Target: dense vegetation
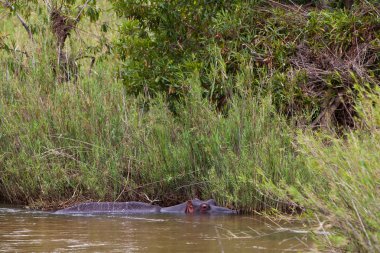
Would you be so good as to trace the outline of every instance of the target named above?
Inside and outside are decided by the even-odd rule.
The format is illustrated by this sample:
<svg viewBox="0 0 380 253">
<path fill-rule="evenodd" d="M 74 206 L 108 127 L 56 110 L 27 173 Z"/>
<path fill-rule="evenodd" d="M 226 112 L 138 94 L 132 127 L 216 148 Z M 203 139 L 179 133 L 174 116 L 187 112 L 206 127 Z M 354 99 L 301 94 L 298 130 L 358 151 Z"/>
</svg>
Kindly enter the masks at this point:
<svg viewBox="0 0 380 253">
<path fill-rule="evenodd" d="M 55 208 L 86 200 L 125 201 L 129 200 L 158 201 L 164 206 L 194 197 L 215 198 L 219 203 L 245 211 L 285 212 L 290 213 L 306 210 L 303 217 L 313 224 L 334 233 L 318 239 L 325 240 L 321 246 L 337 250 L 364 251 L 375 252 L 380 250 L 380 187 L 380 87 L 380 7 L 377 1 L 280 1 L 239 0 L 221 1 L 142 0 L 80 1 L 0 1 L 0 178 L 0 199 L 5 202 L 26 204 L 41 208 Z"/>
</svg>

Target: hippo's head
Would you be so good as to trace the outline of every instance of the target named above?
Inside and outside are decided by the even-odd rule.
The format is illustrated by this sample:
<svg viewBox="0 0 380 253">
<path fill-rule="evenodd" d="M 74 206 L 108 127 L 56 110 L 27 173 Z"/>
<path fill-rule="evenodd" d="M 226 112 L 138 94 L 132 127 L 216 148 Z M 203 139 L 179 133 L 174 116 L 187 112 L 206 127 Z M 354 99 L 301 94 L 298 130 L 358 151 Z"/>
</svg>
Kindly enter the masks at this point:
<svg viewBox="0 0 380 253">
<path fill-rule="evenodd" d="M 185 213 L 188 214 L 236 214 L 237 212 L 228 208 L 217 206 L 216 202 L 212 199 L 210 199 L 206 201 L 202 201 L 196 198 L 197 199 L 189 200 L 186 202 L 186 206 Z"/>
</svg>

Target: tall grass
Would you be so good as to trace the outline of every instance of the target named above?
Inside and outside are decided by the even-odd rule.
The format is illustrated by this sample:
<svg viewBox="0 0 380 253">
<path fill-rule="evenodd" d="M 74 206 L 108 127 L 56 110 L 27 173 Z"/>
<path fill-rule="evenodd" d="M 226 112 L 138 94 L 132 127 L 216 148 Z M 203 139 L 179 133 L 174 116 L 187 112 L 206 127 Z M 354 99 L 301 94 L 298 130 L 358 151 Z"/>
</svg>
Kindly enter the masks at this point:
<svg viewBox="0 0 380 253">
<path fill-rule="evenodd" d="M 10 201 L 32 202 L 36 200 L 55 201 L 67 196 L 77 189 L 86 194 L 104 197 L 108 194 L 106 184 L 117 178 L 107 175 L 115 171 L 115 159 L 107 150 L 111 147 L 118 155 L 117 146 L 121 135 L 115 128 L 122 114 L 116 112 L 123 110 L 117 101 L 122 101 L 122 86 L 114 83 L 105 89 L 100 88 L 106 81 L 107 74 L 85 80 L 78 85 L 74 83 L 67 83 L 57 86 L 47 62 L 37 62 L 34 68 L 32 65 L 23 79 L 14 74 L 8 79 L 3 78 L 1 84 L 1 140 L 0 144 L 2 156 L 0 163 L 2 186 L 6 193 L 3 197 Z M 117 188 L 120 183 L 111 186 Z M 100 73 L 101 65 L 98 70 Z"/>
<path fill-rule="evenodd" d="M 333 232 L 331 236 L 318 238 L 323 240 L 324 246 L 328 246 L 332 249 L 354 252 L 380 252 L 380 207 L 379 202 L 380 190 L 379 186 L 380 174 L 380 133 L 379 129 L 380 121 L 380 94 L 377 87 L 373 93 L 364 93 L 357 105 L 361 118 L 362 127 L 354 131 L 347 132 L 343 139 L 324 134 L 309 133 L 300 135 L 300 149 L 304 156 L 306 164 L 305 169 L 312 174 L 312 179 L 309 183 L 301 185 L 302 190 L 297 192 L 298 199 L 314 211 L 313 220 L 317 216 L 319 221 L 324 223 L 323 227 L 332 227 Z"/>
<path fill-rule="evenodd" d="M 166 205 L 193 197 L 208 198 L 213 197 L 223 203 L 246 209 L 259 210 L 282 207 L 282 203 L 272 192 L 273 183 L 292 183 L 300 171 L 292 149 L 290 131 L 285 121 L 276 113 L 269 95 L 260 99 L 251 94 L 233 97 L 228 115 L 216 111 L 212 103 L 203 97 L 199 77 L 196 73 L 189 79 L 182 81 L 190 88 L 189 95 L 181 101 L 169 104 L 167 98 L 160 96 L 146 101 L 143 96 L 136 97 L 126 95 L 122 84 L 114 79 L 115 70 L 110 63 L 110 58 L 96 64 L 90 77 L 84 68 L 76 82 L 57 83 L 50 65 L 55 53 L 47 46 L 41 48 L 41 53 L 34 54 L 34 62 L 8 58 L 2 62 L 0 91 L 1 121 L 0 149 L 1 197 L 8 202 L 18 202 L 44 206 L 50 204 L 54 206 L 63 201 L 76 201 L 85 199 L 106 200 L 157 199 Z M 11 69 L 15 64 L 20 69 Z"/>
</svg>

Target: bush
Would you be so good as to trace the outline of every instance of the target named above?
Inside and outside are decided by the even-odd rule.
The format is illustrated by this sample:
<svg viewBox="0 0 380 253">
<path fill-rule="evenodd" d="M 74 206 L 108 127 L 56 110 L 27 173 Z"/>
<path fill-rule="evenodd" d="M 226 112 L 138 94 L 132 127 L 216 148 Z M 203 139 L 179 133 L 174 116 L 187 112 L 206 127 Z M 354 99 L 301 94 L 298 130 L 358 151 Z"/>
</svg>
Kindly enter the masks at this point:
<svg viewBox="0 0 380 253">
<path fill-rule="evenodd" d="M 203 95 L 213 101 L 218 108 L 223 110 L 232 94 L 239 94 L 240 88 L 236 87 L 241 72 L 250 73 L 250 81 L 243 85 L 257 94 L 271 94 L 278 111 L 292 117 L 297 116 L 301 125 L 307 123 L 315 127 L 319 126 L 330 128 L 336 126 L 353 127 L 355 112 L 354 107 L 356 94 L 351 92 L 354 84 L 362 85 L 366 83 L 379 84 L 378 72 L 379 67 L 377 25 L 379 18 L 375 5 L 364 2 L 349 11 L 341 9 L 305 9 L 292 5 L 275 4 L 262 1 L 217 1 L 206 4 L 202 1 L 189 2 L 177 1 L 150 1 L 150 5 L 143 1 L 115 1 L 115 8 L 122 14 L 129 18 L 120 29 L 120 36 L 116 43 L 118 53 L 125 64 L 121 69 L 122 77 L 129 93 L 143 94 L 147 97 L 152 97 L 159 93 L 166 94 L 170 98 L 178 98 L 187 94 L 189 87 L 183 85 L 182 80 L 190 77 L 195 70 L 200 72 Z"/>
</svg>

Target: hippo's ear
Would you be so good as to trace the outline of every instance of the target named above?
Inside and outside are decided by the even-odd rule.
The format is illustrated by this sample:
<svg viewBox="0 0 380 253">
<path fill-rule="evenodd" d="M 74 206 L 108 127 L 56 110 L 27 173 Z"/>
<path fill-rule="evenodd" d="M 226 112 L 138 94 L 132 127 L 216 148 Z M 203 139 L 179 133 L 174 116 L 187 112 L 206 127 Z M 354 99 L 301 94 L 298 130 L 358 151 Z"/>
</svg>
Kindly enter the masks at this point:
<svg viewBox="0 0 380 253">
<path fill-rule="evenodd" d="M 188 200 L 186 204 L 186 206 L 185 213 L 188 214 L 193 214 L 194 212 L 194 208 L 191 200 Z"/>
</svg>

